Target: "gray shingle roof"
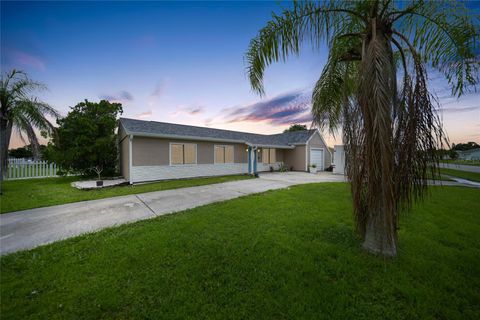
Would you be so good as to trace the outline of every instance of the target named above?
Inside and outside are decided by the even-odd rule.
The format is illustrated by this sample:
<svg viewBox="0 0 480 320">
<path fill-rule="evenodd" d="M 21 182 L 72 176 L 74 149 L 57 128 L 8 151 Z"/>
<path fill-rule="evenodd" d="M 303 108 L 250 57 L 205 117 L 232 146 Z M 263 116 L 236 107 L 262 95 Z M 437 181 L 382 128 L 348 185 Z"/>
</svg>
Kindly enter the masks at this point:
<svg viewBox="0 0 480 320">
<path fill-rule="evenodd" d="M 305 144 L 316 130 L 309 130 L 292 132 L 270 135 L 257 134 L 227 130 L 177 124 L 152 121 L 147 121 L 125 118 L 120 118 L 120 122 L 128 134 L 139 135 L 166 136 L 186 138 L 196 138 L 243 142 L 254 145 L 271 146 L 284 146 L 286 147 L 297 144 Z"/>
</svg>

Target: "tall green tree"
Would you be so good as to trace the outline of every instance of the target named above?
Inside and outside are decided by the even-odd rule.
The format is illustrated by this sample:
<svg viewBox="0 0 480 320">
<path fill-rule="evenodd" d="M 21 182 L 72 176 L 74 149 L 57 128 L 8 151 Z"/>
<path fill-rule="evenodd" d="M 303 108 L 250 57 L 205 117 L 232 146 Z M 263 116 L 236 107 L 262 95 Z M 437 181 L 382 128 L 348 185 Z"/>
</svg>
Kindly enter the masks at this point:
<svg viewBox="0 0 480 320">
<path fill-rule="evenodd" d="M 30 158 L 34 157 L 33 151 L 35 147 L 41 153 L 35 157 L 40 158 L 42 158 L 43 152 L 45 151 L 46 145 L 42 145 L 42 144 L 37 147 L 34 146 L 30 144 L 31 145 L 25 145 L 25 146 L 14 149 L 9 149 L 8 154 L 9 157 L 14 158 Z"/>
<path fill-rule="evenodd" d="M 49 160 L 54 161 L 65 171 L 79 173 L 86 175 L 91 175 L 100 171 L 104 175 L 111 175 L 116 173 L 118 156 L 117 143 L 117 137 L 115 131 L 117 127 L 117 118 L 122 112 L 122 105 L 119 103 L 111 103 L 105 100 L 95 103 L 86 100 L 71 108 L 66 117 L 57 120 L 58 127 L 57 132 L 48 146 L 45 155 Z"/>
<path fill-rule="evenodd" d="M 307 126 L 306 125 L 296 124 L 291 124 L 289 128 L 284 130 L 284 133 L 288 132 L 303 131 L 307 130 Z"/>
<path fill-rule="evenodd" d="M 395 256 L 397 252 L 397 239 L 398 219 L 401 212 L 408 210 L 414 200 L 422 198 L 426 194 L 429 165 L 436 172 L 438 157 L 434 151 L 443 144 L 444 134 L 438 117 L 436 100 L 428 90 L 427 68 L 436 70 L 443 74 L 452 88 L 452 95 L 460 96 L 478 83 L 479 60 L 475 55 L 479 37 L 478 18 L 470 14 L 461 2 L 423 1 L 404 2 L 387 0 L 370 1 L 339 1 L 295 2 L 292 7 L 273 17 L 252 41 L 246 54 L 248 76 L 253 89 L 260 94 L 264 94 L 263 79 L 266 67 L 274 62 L 284 61 L 291 55 L 298 55 L 306 42 L 318 50 L 323 42 L 328 45 L 329 57 L 312 93 L 312 112 L 315 124 L 334 133 L 342 126 L 346 155 L 346 171 L 351 184 L 356 228 L 363 240 L 363 247 L 368 251 L 386 256 Z"/>
<path fill-rule="evenodd" d="M 453 150 L 464 151 L 473 149 L 480 148 L 480 145 L 475 142 L 469 142 L 465 143 L 453 144 L 451 149 Z"/>
<path fill-rule="evenodd" d="M 51 134 L 55 129 L 47 117 L 49 116 L 55 119 L 59 117 L 59 113 L 53 108 L 33 95 L 35 91 L 46 89 L 44 85 L 34 81 L 29 78 L 26 73 L 17 70 L 13 70 L 2 75 L 0 81 L 0 172 L 1 170 L 0 179 L 2 179 L 6 171 L 8 155 L 8 150 L 12 133 L 15 129 L 20 137 L 25 143 L 29 142 L 34 156 L 38 158 L 40 151 L 40 147 L 36 134 L 36 130 L 44 131 Z"/>
</svg>

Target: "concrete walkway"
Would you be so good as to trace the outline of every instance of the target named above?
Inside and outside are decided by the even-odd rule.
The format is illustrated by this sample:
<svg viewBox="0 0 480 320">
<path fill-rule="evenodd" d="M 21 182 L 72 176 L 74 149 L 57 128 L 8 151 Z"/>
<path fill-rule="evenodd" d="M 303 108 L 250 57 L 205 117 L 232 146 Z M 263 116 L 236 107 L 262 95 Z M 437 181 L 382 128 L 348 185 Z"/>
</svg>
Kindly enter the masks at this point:
<svg viewBox="0 0 480 320">
<path fill-rule="evenodd" d="M 344 181 L 344 177 L 325 172 L 314 174 L 296 172 L 270 173 L 261 174 L 260 178 L 194 187 L 161 191 L 67 204 L 8 213 L 0 215 L 0 255 L 35 247 L 45 244 L 113 226 L 151 218 L 216 202 L 232 199 L 251 194 L 289 187 L 293 185 L 309 183 Z"/>
<path fill-rule="evenodd" d="M 454 169 L 455 170 L 471 172 L 480 173 L 480 166 L 465 165 L 448 163 L 440 163 L 440 168 Z"/>
</svg>

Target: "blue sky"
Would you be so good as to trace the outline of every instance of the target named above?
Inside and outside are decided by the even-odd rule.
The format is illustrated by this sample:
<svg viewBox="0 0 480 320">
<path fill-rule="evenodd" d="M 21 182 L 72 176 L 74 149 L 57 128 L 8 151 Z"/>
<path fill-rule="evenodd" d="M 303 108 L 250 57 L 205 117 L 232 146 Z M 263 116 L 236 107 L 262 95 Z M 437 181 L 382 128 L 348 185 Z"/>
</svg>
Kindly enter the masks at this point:
<svg viewBox="0 0 480 320">
<path fill-rule="evenodd" d="M 269 19 L 272 11 L 279 12 L 285 4 L 277 2 L 134 2 L 1 2 L 1 72 L 14 68 L 24 70 L 34 79 L 47 85 L 50 90 L 39 95 L 63 114 L 68 113 L 68 108 L 85 99 L 95 101 L 106 99 L 123 102 L 125 117 L 171 122 L 262 133 L 278 133 L 293 122 L 308 123 L 310 90 L 318 77 L 326 60 L 326 47 L 314 53 L 307 46 L 300 57 L 293 57 L 286 63 L 275 64 L 268 68 L 265 79 L 267 96 L 261 98 L 252 92 L 246 77 L 243 57 L 250 40 Z M 443 117 L 446 130 L 453 142 L 472 141 L 480 142 L 480 104 L 478 94 L 470 94 L 459 100 L 450 98 L 445 93 L 445 83 L 433 75 L 432 83 L 444 103 Z M 326 139 L 332 145 L 336 142 L 331 136 Z M 17 146 L 20 142 L 16 137 L 11 143 Z"/>
</svg>

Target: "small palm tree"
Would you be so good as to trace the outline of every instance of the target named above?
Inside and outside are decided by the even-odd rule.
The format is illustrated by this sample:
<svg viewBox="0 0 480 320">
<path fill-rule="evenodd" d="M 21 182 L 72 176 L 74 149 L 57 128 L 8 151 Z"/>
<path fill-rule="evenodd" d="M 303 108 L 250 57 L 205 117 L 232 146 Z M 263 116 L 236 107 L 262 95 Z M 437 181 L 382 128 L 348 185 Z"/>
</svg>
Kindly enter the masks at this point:
<svg viewBox="0 0 480 320">
<path fill-rule="evenodd" d="M 433 1 L 414 1 L 410 3 L 387 0 L 370 1 L 339 1 L 297 2 L 280 15 L 275 15 L 251 42 L 246 55 L 247 71 L 252 88 L 260 94 L 264 94 L 263 79 L 265 68 L 271 63 L 285 60 L 290 55 L 298 55 L 305 40 L 317 50 L 322 42 L 326 42 L 329 49 L 329 58 L 312 93 L 312 113 L 315 124 L 334 133 L 342 126 L 346 155 L 346 168 L 352 191 L 356 228 L 363 240 L 363 247 L 369 251 L 387 256 L 395 256 L 397 252 L 397 231 L 399 214 L 409 208 L 414 200 L 422 198 L 426 193 L 428 172 L 437 173 L 438 158 L 434 150 L 442 144 L 445 138 L 438 115 L 436 99 L 428 91 L 427 67 L 440 71 L 452 86 L 452 94 L 459 96 L 477 84 L 479 62 L 474 53 L 477 47 L 479 34 L 478 24 L 461 3 Z"/>
<path fill-rule="evenodd" d="M 36 134 L 35 129 L 51 133 L 55 130 L 47 116 L 58 118 L 59 114 L 54 108 L 32 96 L 31 95 L 34 90 L 45 89 L 44 85 L 33 81 L 22 71 L 13 70 L 2 75 L 0 82 L 0 169 L 0 180 L 2 180 L 7 168 L 8 150 L 12 131 L 16 130 L 23 141 L 28 141 L 31 145 L 34 156 L 38 157 L 39 153 L 39 143 Z"/>
</svg>

